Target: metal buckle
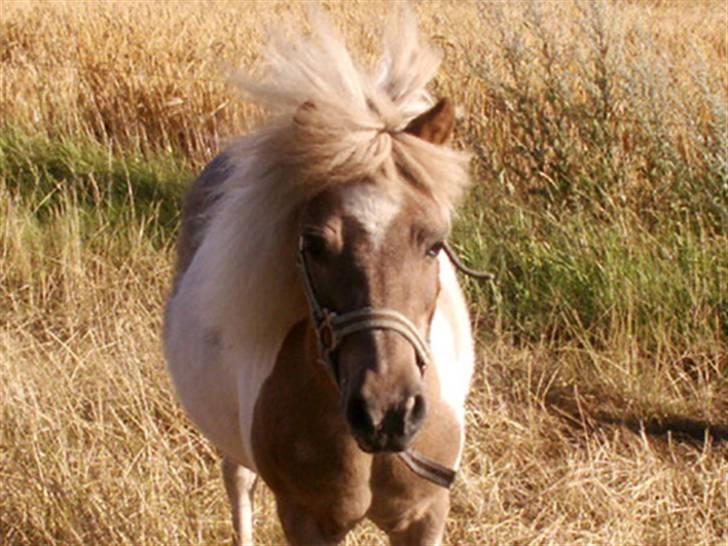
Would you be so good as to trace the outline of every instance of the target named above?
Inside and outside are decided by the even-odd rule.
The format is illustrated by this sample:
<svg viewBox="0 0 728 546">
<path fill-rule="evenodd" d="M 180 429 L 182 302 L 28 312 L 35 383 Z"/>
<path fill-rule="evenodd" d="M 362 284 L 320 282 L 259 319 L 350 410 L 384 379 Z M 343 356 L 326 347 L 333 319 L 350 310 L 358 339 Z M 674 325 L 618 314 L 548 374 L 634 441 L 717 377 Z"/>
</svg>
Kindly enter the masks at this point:
<svg viewBox="0 0 728 546">
<path fill-rule="evenodd" d="M 323 315 L 317 327 L 317 331 L 320 348 L 325 357 L 328 358 L 329 353 L 335 348 L 338 343 L 335 327 L 332 320 L 336 317 L 336 313 L 328 310 L 324 308 Z"/>
</svg>

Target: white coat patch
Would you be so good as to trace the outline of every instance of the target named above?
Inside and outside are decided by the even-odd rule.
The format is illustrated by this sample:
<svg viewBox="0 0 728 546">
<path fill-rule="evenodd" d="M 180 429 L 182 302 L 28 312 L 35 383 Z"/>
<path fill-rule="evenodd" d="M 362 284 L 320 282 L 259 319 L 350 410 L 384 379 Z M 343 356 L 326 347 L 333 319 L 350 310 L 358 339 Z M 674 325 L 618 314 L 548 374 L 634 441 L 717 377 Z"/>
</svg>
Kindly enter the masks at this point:
<svg viewBox="0 0 728 546">
<path fill-rule="evenodd" d="M 460 426 L 461 436 L 461 448 L 455 466 L 459 465 L 462 449 L 464 430 L 464 407 L 473 372 L 475 357 L 470 322 L 465 300 L 456 278 L 455 271 L 446 255 L 439 256 L 441 292 L 431 326 L 430 341 L 434 364 L 437 369 L 440 382 L 441 398 L 454 413 Z"/>
</svg>

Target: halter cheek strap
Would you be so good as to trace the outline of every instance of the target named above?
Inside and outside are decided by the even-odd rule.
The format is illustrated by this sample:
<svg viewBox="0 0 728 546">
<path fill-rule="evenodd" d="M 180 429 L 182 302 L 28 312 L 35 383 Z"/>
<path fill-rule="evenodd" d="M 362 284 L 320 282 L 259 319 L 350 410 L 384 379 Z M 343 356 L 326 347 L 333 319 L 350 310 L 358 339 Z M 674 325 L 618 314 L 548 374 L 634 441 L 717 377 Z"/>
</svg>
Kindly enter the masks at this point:
<svg viewBox="0 0 728 546">
<path fill-rule="evenodd" d="M 346 336 L 359 332 L 369 330 L 391 330 L 396 332 L 406 339 L 412 346 L 416 354 L 418 366 L 423 374 L 430 359 L 429 344 L 422 336 L 416 326 L 403 314 L 393 309 L 368 307 L 357 310 L 339 314 L 321 306 L 313 287 L 303 247 L 299 241 L 299 256 L 298 263 L 302 273 L 304 291 L 311 310 L 315 325 L 321 358 L 334 370 L 331 355 Z"/>
<path fill-rule="evenodd" d="M 390 330 L 396 332 L 407 340 L 413 346 L 420 371 L 423 375 L 431 357 L 428 342 L 423 338 L 418 329 L 405 315 L 393 309 L 368 307 L 340 314 L 321 306 L 313 287 L 302 239 L 299 240 L 298 263 L 301 270 L 304 290 L 312 315 L 316 332 L 320 357 L 332 374 L 338 386 L 336 369 L 332 354 L 346 336 L 366 330 Z M 440 464 L 411 449 L 395 453 L 409 469 L 419 476 L 445 488 L 451 487 L 456 475 L 455 471 Z"/>
</svg>

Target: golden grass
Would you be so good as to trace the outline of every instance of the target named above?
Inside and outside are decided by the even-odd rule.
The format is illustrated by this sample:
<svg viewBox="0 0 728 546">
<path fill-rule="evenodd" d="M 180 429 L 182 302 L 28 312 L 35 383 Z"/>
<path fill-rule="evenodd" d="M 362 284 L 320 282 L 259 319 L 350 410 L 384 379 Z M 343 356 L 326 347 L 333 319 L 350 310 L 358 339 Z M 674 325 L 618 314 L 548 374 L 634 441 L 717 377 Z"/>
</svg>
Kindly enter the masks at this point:
<svg viewBox="0 0 728 546">
<path fill-rule="evenodd" d="M 0 337 L 2 421 L 0 451 L 0 481 L 5 502 L 0 517 L 0 536 L 6 544 L 207 544 L 228 542 L 229 524 L 216 453 L 189 425 L 172 396 L 159 347 L 160 312 L 170 272 L 171 252 L 152 248 L 140 233 L 114 233 L 111 228 L 101 229 L 96 250 L 77 248 L 80 219 L 72 204 L 58 210 L 45 228 L 55 236 L 39 240 L 34 222 L 4 200 L 2 232 L 5 256 L 0 273 L 4 287 L 22 275 L 28 283 L 3 296 L 3 329 Z M 657 439 L 616 426 L 592 426 L 588 412 L 576 417 L 562 414 L 546 400 L 551 378 L 539 373 L 541 360 L 551 357 L 537 348 L 518 350 L 507 344 L 495 343 L 480 347 L 483 364 L 478 370 L 467 410 L 468 436 L 462 469 L 454 491 L 448 534 L 449 544 L 719 544 L 726 534 L 728 455 L 725 444 Z M 258 498 L 256 538 L 263 544 L 280 544 L 282 539 L 270 493 L 261 487 Z M 347 544 L 384 544 L 380 533 L 367 524 L 347 539 Z M 530 377 L 514 377 L 510 368 L 530 370 Z"/>
<path fill-rule="evenodd" d="M 118 209 L 103 181 L 106 161 L 79 156 L 62 169 L 52 162 L 37 172 L 32 160 L 15 170 L 7 167 L 14 149 L 0 150 L 0 544 L 208 544 L 229 542 L 230 527 L 216 452 L 190 425 L 175 402 L 164 368 L 159 339 L 161 308 L 171 278 L 172 245 L 155 210 Z M 719 220 L 726 207 L 721 165 L 728 80 L 727 12 L 723 1 L 658 0 L 646 2 L 583 3 L 417 2 L 424 32 L 445 50 L 445 64 L 435 86 L 464 107 L 456 141 L 476 151 L 479 199 L 470 204 L 471 230 L 489 228 L 490 200 L 537 204 L 553 215 L 558 206 L 591 202 L 618 227 L 631 257 L 663 245 L 651 222 L 677 214 L 668 205 L 686 207 L 685 224 L 705 222 L 695 236 L 704 254 L 688 257 L 717 279 L 728 267 Z M 518 544 L 719 545 L 728 541 L 728 445 L 709 435 L 654 434 L 651 418 L 677 415 L 725 425 L 728 408 L 728 348 L 714 308 L 727 304 L 725 284 L 705 276 L 686 291 L 694 318 L 685 331 L 663 314 L 649 330 L 636 328 L 640 301 L 628 302 L 625 319 L 616 300 L 609 328 L 588 327 L 569 315 L 569 335 L 551 332 L 524 343 L 508 325 L 509 316 L 476 289 L 471 289 L 482 340 L 479 365 L 467 410 L 468 435 L 462 470 L 454 490 L 448 544 Z M 57 141 L 91 142 L 108 153 L 108 166 L 122 157 L 121 183 L 133 204 L 140 187 L 125 157 L 147 159 L 169 154 L 196 168 L 211 158 L 224 138 L 252 126 L 260 112 L 235 97 L 219 76 L 226 63 L 253 64 L 268 25 L 287 12 L 300 17 L 302 5 L 288 2 L 38 2 L 5 0 L 0 11 L 0 128 Z M 372 53 L 372 26 L 391 4 L 360 1 L 324 3 L 359 48 Z M 282 538 L 270 492 L 260 488 L 256 537 L 261 544 L 281 544 Z M 611 86 L 604 120 L 592 134 L 581 121 L 558 122 L 583 107 L 596 119 L 603 92 L 598 85 L 600 58 Z M 625 278 L 638 281 L 672 306 L 669 284 L 648 271 Z M 382 534 L 366 524 L 347 539 L 347 544 L 384 544 Z M 522 254 L 546 251 L 535 245 L 546 229 L 535 221 L 532 231 L 516 232 L 511 242 L 534 241 Z M 563 86 L 556 101 L 547 67 L 551 57 Z M 600 31 L 607 37 L 608 52 L 592 54 Z M 600 240 L 597 233 L 577 232 L 579 246 Z M 480 237 L 467 233 L 461 237 L 470 249 Z M 514 92 L 504 88 L 523 75 Z M 690 180 L 684 191 L 676 180 Z"/>
<path fill-rule="evenodd" d="M 179 149 L 203 162 L 218 145 L 219 138 L 234 135 L 250 125 L 252 108 L 234 98 L 222 75 L 231 65 L 251 66 L 256 59 L 267 28 L 286 15 L 301 16 L 302 3 L 276 1 L 240 2 L 167 1 L 161 4 L 117 1 L 94 2 L 91 9 L 80 9 L 76 1 L 33 2 L 28 0 L 9 0 L 3 11 L 3 93 L 0 105 L 2 119 L 33 130 L 55 134 L 62 132 L 145 149 Z M 709 91 L 726 93 L 728 75 L 724 68 L 727 58 L 725 30 L 728 19 L 720 1 L 703 1 L 622 3 L 604 7 L 605 32 L 627 36 L 627 50 L 615 52 L 614 63 L 626 62 L 629 69 L 670 70 L 670 79 L 656 80 L 661 86 L 677 82 L 689 87 L 705 83 L 713 86 Z M 446 59 L 438 87 L 465 107 L 468 131 L 498 147 L 498 141 L 509 138 L 501 118 L 497 114 L 498 105 L 482 104 L 490 94 L 475 66 L 483 62 L 487 77 L 497 80 L 509 79 L 508 68 L 499 61 L 501 31 L 516 33 L 526 44 L 537 37 L 527 31 L 528 3 L 423 2 L 416 5 L 424 32 L 446 51 Z M 347 28 L 352 45 L 371 53 L 375 37 L 371 32 L 389 9 L 384 1 L 325 2 L 335 20 Z M 588 11 L 590 5 L 566 3 L 535 4 L 545 29 L 559 44 L 575 36 L 579 49 L 589 49 L 578 11 Z M 614 100 L 646 100 L 635 88 Z M 524 65 L 536 77 L 539 59 L 531 58 Z M 706 82 L 694 81 L 702 69 L 712 72 Z M 660 96 L 661 88 L 649 98 L 668 100 L 678 95 Z M 657 57 L 668 52 L 668 63 Z M 566 61 L 575 62 L 572 51 Z M 684 119 L 667 120 L 682 124 Z"/>
</svg>

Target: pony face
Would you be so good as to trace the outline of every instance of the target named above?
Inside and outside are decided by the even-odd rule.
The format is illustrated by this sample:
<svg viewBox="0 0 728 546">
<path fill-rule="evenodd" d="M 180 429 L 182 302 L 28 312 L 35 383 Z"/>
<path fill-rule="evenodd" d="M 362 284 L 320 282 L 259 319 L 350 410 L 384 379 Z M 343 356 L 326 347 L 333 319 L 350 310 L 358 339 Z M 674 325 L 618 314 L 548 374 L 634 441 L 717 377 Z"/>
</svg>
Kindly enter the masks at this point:
<svg viewBox="0 0 728 546">
<path fill-rule="evenodd" d="M 320 194 L 306 206 L 301 227 L 302 248 L 310 281 L 320 306 L 340 316 L 366 309 L 394 311 L 411 323 L 422 340 L 427 339 L 439 291 L 437 256 L 447 235 L 449 224 L 436 202 L 423 193 L 402 184 L 378 184 L 371 181 L 362 181 L 329 189 Z M 342 338 L 330 355 L 330 363 L 340 388 L 345 416 L 360 447 L 367 452 L 404 450 L 425 419 L 426 409 L 423 380 L 426 364 L 411 340 L 396 329 L 366 328 Z"/>
<path fill-rule="evenodd" d="M 322 349 L 340 388 L 344 413 L 353 435 L 362 449 L 369 452 L 405 450 L 424 421 L 427 404 L 423 380 L 429 352 L 427 340 L 439 293 L 439 268 L 437 258 L 449 231 L 449 217 L 443 207 L 404 170 L 383 170 L 376 176 L 332 186 L 322 191 L 305 205 L 301 225 L 301 256 L 307 293 Z M 444 99 L 408 124 L 405 133 L 433 144 L 442 144 L 449 138 L 453 122 L 453 113 L 449 102 Z M 344 336 L 330 344 L 321 338 L 328 336 L 336 337 L 337 332 Z"/>
</svg>

